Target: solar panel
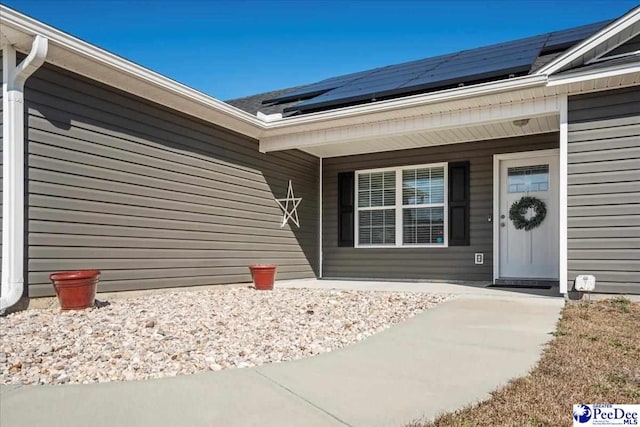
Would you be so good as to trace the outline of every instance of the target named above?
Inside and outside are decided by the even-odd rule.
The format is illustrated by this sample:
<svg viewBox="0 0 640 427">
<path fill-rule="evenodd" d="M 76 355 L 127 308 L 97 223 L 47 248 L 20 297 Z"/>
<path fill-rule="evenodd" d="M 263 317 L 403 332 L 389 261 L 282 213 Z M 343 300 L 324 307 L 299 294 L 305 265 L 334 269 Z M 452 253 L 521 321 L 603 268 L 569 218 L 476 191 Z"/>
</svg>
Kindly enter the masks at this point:
<svg viewBox="0 0 640 427">
<path fill-rule="evenodd" d="M 370 74 L 359 80 L 334 89 L 291 107 L 290 111 L 304 111 L 313 110 L 338 103 L 345 104 L 392 96 L 397 94 L 417 91 L 431 87 L 452 85 L 516 73 L 527 72 L 542 47 L 546 37 L 537 37 L 525 40 L 469 50 L 392 67 Z"/>
<path fill-rule="evenodd" d="M 443 57 L 439 57 L 437 61 L 432 60 L 428 61 L 423 61 L 410 67 L 402 68 L 398 66 L 388 67 L 380 70 L 356 81 L 335 89 L 292 107 L 292 111 L 311 103 L 323 103 L 328 100 L 339 99 L 344 99 L 347 103 L 354 97 L 360 95 L 366 100 L 371 99 L 372 94 L 381 93 L 398 88 L 407 82 L 415 79 L 426 72 L 434 69 L 448 59 L 450 55 Z"/>
<path fill-rule="evenodd" d="M 612 21 L 606 21 L 570 29 L 463 51 L 379 68 L 327 79 L 263 102 L 264 103 L 281 103 L 300 100 L 303 101 L 283 110 L 287 112 L 306 112 L 388 98 L 405 94 L 419 93 L 429 90 L 442 89 L 455 86 L 528 73 L 540 54 L 568 47 L 584 39 L 602 28 Z"/>
<path fill-rule="evenodd" d="M 574 28 L 569 30 L 550 33 L 547 41 L 544 47 L 545 51 L 556 49 L 564 47 L 568 47 L 585 39 L 606 26 L 613 21 L 609 20 Z"/>
<path fill-rule="evenodd" d="M 434 69 L 446 59 L 444 58 L 434 61 L 420 61 L 420 63 L 397 66 L 393 66 L 380 69 L 364 77 L 348 83 L 347 85 L 337 88 L 333 92 L 340 93 L 342 88 L 361 88 L 365 89 L 368 87 L 397 87 L 405 82 L 416 78 L 425 72 Z"/>
<path fill-rule="evenodd" d="M 330 90 L 344 85 L 350 82 L 373 72 L 377 70 L 368 70 L 330 78 L 305 86 L 294 91 L 286 93 L 275 98 L 264 100 L 262 104 L 281 103 L 293 101 L 301 99 L 306 99 L 326 92 Z"/>
</svg>

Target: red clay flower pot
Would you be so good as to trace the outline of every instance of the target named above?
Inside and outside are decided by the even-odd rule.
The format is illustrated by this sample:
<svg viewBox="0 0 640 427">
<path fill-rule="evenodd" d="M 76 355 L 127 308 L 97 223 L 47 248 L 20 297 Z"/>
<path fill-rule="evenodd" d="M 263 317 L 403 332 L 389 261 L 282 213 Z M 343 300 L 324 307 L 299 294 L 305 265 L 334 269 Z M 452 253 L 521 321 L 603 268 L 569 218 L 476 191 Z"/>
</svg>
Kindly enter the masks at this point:
<svg viewBox="0 0 640 427">
<path fill-rule="evenodd" d="M 250 269 L 255 288 L 258 290 L 272 290 L 274 284 L 276 273 L 277 265 L 252 265 L 249 267 Z"/>
<path fill-rule="evenodd" d="M 77 271 L 58 272 L 50 275 L 50 279 L 54 287 L 62 310 L 79 310 L 88 308 L 94 306 L 98 280 L 100 275 L 100 270 L 81 270 Z"/>
</svg>

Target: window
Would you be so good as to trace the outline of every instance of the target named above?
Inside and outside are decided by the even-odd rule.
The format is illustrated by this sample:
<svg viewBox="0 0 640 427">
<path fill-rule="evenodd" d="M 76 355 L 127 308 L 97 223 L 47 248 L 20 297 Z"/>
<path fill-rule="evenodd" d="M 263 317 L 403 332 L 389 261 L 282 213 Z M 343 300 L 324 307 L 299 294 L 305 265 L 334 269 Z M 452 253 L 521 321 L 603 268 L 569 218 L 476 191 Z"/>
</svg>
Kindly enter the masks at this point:
<svg viewBox="0 0 640 427">
<path fill-rule="evenodd" d="M 356 193 L 357 197 L 356 210 L 356 247 L 405 247 L 428 246 L 447 246 L 446 185 L 446 164 L 433 164 L 398 168 L 363 171 L 356 172 Z"/>
<path fill-rule="evenodd" d="M 394 245 L 396 236 L 395 216 L 396 192 L 396 173 L 392 171 L 377 172 L 358 174 L 357 184 L 358 204 L 358 241 L 364 245 Z"/>
<path fill-rule="evenodd" d="M 404 169 L 402 173 L 403 197 L 402 205 L 403 213 L 403 244 L 444 244 L 444 201 L 445 197 L 444 172 L 444 166 L 430 168 Z"/>
<path fill-rule="evenodd" d="M 527 192 L 548 191 L 549 187 L 549 165 L 536 165 L 534 166 L 514 167 L 508 168 L 508 193 L 514 193 Z"/>
</svg>

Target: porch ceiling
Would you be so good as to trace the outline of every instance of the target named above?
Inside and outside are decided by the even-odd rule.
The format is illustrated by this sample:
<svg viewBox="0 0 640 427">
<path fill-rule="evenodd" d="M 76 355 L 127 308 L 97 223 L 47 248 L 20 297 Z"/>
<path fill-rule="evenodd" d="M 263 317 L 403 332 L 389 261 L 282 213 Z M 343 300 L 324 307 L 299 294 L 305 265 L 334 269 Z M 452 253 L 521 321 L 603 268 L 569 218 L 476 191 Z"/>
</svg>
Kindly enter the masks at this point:
<svg viewBox="0 0 640 427">
<path fill-rule="evenodd" d="M 532 117 L 525 126 L 516 126 L 512 120 L 471 126 L 450 128 L 431 131 L 425 131 L 350 142 L 346 144 L 342 142 L 305 148 L 302 150 L 314 155 L 325 158 L 376 152 L 380 152 L 450 144 L 544 133 L 559 131 L 559 114 Z"/>
</svg>

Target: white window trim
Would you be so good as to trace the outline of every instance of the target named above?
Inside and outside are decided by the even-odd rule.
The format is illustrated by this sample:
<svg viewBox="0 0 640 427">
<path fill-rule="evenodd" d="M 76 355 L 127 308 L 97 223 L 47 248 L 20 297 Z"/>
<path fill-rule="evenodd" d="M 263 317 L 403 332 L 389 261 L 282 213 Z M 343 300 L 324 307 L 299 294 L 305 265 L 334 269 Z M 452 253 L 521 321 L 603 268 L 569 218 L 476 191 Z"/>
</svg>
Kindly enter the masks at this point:
<svg viewBox="0 0 640 427">
<path fill-rule="evenodd" d="M 446 162 L 437 163 L 423 164 L 361 170 L 355 171 L 354 193 L 355 197 L 354 206 L 354 247 L 366 249 L 395 248 L 448 248 L 448 163 Z M 402 192 L 402 174 L 403 170 L 425 168 L 434 168 L 437 167 L 443 167 L 444 175 L 444 205 L 440 204 L 403 205 Z M 408 208 L 418 208 L 439 207 L 443 206 L 444 212 L 444 223 L 443 227 L 444 241 L 442 244 L 403 244 L 403 209 Z M 359 211 L 376 210 L 386 210 L 394 209 L 396 214 L 396 222 L 395 220 L 396 234 L 395 245 L 389 244 L 375 245 L 359 244 Z M 388 172 L 393 170 L 396 174 L 395 187 L 395 205 L 391 206 L 369 207 L 358 207 L 359 203 L 359 175 L 381 172 Z"/>
</svg>

